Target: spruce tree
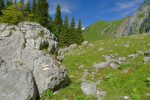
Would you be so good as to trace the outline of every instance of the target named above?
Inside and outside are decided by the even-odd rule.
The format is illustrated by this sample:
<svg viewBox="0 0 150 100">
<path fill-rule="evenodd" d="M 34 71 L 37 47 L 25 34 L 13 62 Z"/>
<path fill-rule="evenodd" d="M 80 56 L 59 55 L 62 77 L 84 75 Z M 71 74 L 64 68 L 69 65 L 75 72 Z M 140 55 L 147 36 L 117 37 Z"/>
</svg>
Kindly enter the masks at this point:
<svg viewBox="0 0 150 100">
<path fill-rule="evenodd" d="M 47 0 L 38 0 L 37 3 L 37 7 L 36 12 L 37 22 L 38 22 L 42 25 L 46 27 L 48 27 L 48 21 L 49 17 L 48 10 L 48 4 Z"/>
<path fill-rule="evenodd" d="M 13 5 L 13 1 L 11 0 L 10 1 L 10 5 Z"/>
<path fill-rule="evenodd" d="M 23 6 L 24 4 L 24 0 L 20 0 L 20 2 Z"/>
<path fill-rule="evenodd" d="M 78 23 L 77 32 L 78 38 L 77 43 L 80 44 L 83 42 L 83 38 L 82 27 L 82 23 L 80 19 Z"/>
<path fill-rule="evenodd" d="M 65 33 L 64 38 L 64 42 L 65 46 L 69 46 L 70 34 L 69 29 L 69 25 L 68 16 L 66 15 L 65 14 L 64 25 L 63 24 L 65 31 L 64 35 Z"/>
<path fill-rule="evenodd" d="M 26 3 L 25 9 L 25 13 L 26 12 L 30 13 L 31 9 L 30 8 L 30 0 Z"/>
<path fill-rule="evenodd" d="M 55 19 L 54 20 L 55 32 L 54 32 L 57 38 L 58 37 L 59 39 L 59 35 L 61 31 L 62 23 L 61 13 L 61 9 L 60 5 L 57 5 Z"/>
<path fill-rule="evenodd" d="M 32 13 L 35 13 L 36 11 L 36 5 L 37 1 L 35 0 L 33 0 L 32 7 Z"/>
<path fill-rule="evenodd" d="M 76 42 L 77 37 L 76 34 L 75 30 L 76 32 L 75 27 L 75 18 L 73 16 L 71 23 L 70 31 L 70 35 L 69 44 L 77 43 Z"/>
<path fill-rule="evenodd" d="M 7 0 L 6 3 L 6 5 L 7 7 L 11 5 L 10 0 Z"/>
<path fill-rule="evenodd" d="M 66 31 L 69 27 L 68 19 L 68 15 L 65 15 L 64 26 L 66 29 Z"/>
<path fill-rule="evenodd" d="M 5 5 L 4 4 L 4 0 L 0 0 L 0 15 L 2 15 L 2 10 L 4 9 Z"/>
<path fill-rule="evenodd" d="M 59 34 L 59 38 L 60 44 L 62 47 L 69 46 L 69 38 L 70 38 L 68 33 L 69 33 L 68 29 L 69 27 L 68 20 L 68 16 L 66 14 L 62 27 L 61 28 L 61 32 Z"/>
</svg>

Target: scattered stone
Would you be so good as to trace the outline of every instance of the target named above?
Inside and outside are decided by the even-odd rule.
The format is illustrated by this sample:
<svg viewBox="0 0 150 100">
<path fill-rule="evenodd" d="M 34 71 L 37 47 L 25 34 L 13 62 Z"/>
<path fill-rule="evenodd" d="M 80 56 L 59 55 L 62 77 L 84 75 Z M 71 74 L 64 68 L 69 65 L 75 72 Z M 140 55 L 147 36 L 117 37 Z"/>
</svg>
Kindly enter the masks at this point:
<svg viewBox="0 0 150 100">
<path fill-rule="evenodd" d="M 111 63 L 110 66 L 112 69 L 117 69 L 119 65 L 115 63 Z"/>
<path fill-rule="evenodd" d="M 106 68 L 109 67 L 109 63 L 105 62 L 100 62 L 102 63 L 95 63 L 93 66 L 93 68 L 98 69 Z"/>
<path fill-rule="evenodd" d="M 150 50 L 147 50 L 146 53 L 144 53 L 145 56 L 149 56 L 150 58 Z"/>
<path fill-rule="evenodd" d="M 88 41 L 84 41 L 82 44 L 82 45 L 86 45 L 85 46 L 89 44 L 89 42 Z"/>
<path fill-rule="evenodd" d="M 99 48 L 98 52 L 99 51 L 103 51 L 105 49 L 103 48 Z"/>
<path fill-rule="evenodd" d="M 150 62 L 150 57 L 145 56 L 143 59 L 143 60 L 146 64 L 149 60 Z"/>
<path fill-rule="evenodd" d="M 109 52 L 113 52 L 113 50 L 109 50 Z"/>
<path fill-rule="evenodd" d="M 106 94 L 106 92 L 101 90 L 97 90 L 97 96 L 98 100 L 103 100 L 103 98 Z"/>
<path fill-rule="evenodd" d="M 80 69 L 84 68 L 84 65 L 80 65 L 82 66 L 78 66 L 78 69 Z"/>
<path fill-rule="evenodd" d="M 93 48 L 94 46 L 94 45 L 90 43 L 88 46 L 89 48 Z"/>
<path fill-rule="evenodd" d="M 138 57 L 140 55 L 136 54 L 131 54 L 129 55 L 128 56 L 128 57 L 134 59 Z"/>
<path fill-rule="evenodd" d="M 127 48 L 129 48 L 131 46 L 128 44 L 123 45 Z"/>
<path fill-rule="evenodd" d="M 77 47 L 77 44 L 73 43 L 75 44 L 71 44 L 69 47 L 71 50 Z"/>
<path fill-rule="evenodd" d="M 86 82 L 82 82 L 81 84 L 81 88 L 82 92 L 86 95 L 95 95 L 97 91 L 96 85 L 92 83 Z"/>
<path fill-rule="evenodd" d="M 128 96 L 119 96 L 121 97 L 117 97 L 116 100 L 133 100 Z"/>
</svg>

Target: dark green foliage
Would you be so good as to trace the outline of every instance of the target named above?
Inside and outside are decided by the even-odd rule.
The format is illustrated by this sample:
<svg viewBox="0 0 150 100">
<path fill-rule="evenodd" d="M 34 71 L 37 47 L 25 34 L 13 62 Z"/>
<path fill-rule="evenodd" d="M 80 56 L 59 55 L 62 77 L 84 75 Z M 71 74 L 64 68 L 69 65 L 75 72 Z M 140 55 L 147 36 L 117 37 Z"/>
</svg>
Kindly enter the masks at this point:
<svg viewBox="0 0 150 100">
<path fill-rule="evenodd" d="M 83 42 L 83 38 L 82 27 L 82 23 L 80 19 L 78 23 L 77 33 L 78 35 L 78 39 L 77 43 L 80 44 Z"/>
<path fill-rule="evenodd" d="M 4 0 L 0 0 L 0 15 L 2 15 L 2 9 L 4 9 L 5 5 L 4 4 Z"/>
<path fill-rule="evenodd" d="M 23 6 L 24 4 L 24 0 L 20 0 L 20 2 Z"/>
<path fill-rule="evenodd" d="M 31 12 L 30 3 L 31 3 L 30 0 L 26 3 L 24 11 L 30 13 Z"/>
<path fill-rule="evenodd" d="M 11 5 L 11 4 L 10 0 L 7 0 L 6 3 L 6 5 L 7 7 Z"/>
<path fill-rule="evenodd" d="M 62 25 L 61 11 L 60 5 L 58 5 L 56 9 L 56 13 L 54 21 L 53 25 L 54 23 L 54 25 L 55 34 L 58 38 L 61 31 Z"/>
<path fill-rule="evenodd" d="M 37 4 L 36 11 L 37 22 L 46 27 L 48 26 L 48 21 L 49 17 L 48 10 L 48 4 L 47 0 L 38 0 Z"/>
<path fill-rule="evenodd" d="M 36 9 L 36 0 L 33 0 L 32 7 L 32 13 L 35 13 Z"/>
</svg>

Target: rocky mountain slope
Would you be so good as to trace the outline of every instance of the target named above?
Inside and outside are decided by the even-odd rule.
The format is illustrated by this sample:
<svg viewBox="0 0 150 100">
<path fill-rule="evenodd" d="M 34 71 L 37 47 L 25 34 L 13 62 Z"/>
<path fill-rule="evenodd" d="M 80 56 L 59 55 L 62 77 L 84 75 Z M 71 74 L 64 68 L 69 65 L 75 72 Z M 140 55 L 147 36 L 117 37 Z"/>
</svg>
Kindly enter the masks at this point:
<svg viewBox="0 0 150 100">
<path fill-rule="evenodd" d="M 121 36 L 126 36 L 134 34 L 144 33 L 146 32 L 150 32 L 150 22 L 149 24 L 150 18 L 150 0 L 144 0 L 144 1 L 143 3 L 135 13 L 133 16 L 129 17 L 129 19 L 124 21 L 122 24 L 122 26 L 125 26 L 123 27 L 118 27 L 118 28 L 117 30 L 118 32 L 115 34 L 116 37 Z M 119 31 L 118 30 L 122 30 L 123 31 Z"/>
<path fill-rule="evenodd" d="M 51 90 L 55 90 L 59 89 L 69 83 L 67 76 L 66 69 L 60 65 L 60 62 L 59 62 L 50 55 L 51 52 L 51 54 L 58 51 L 58 43 L 55 37 L 47 29 L 36 23 L 23 22 L 23 23 L 18 24 L 17 26 L 6 24 L 0 24 L 0 100 L 35 100 L 45 91 L 49 89 Z"/>
<path fill-rule="evenodd" d="M 85 33 L 84 31 L 84 36 L 87 41 L 95 41 L 97 40 L 109 38 L 116 37 L 126 36 L 136 34 L 140 34 L 150 32 L 150 0 L 144 0 L 143 4 L 140 6 L 134 14 L 133 16 L 125 18 L 119 21 L 109 22 L 103 22 L 101 21 L 94 24 L 86 28 Z M 107 26 L 112 25 L 109 27 Z"/>
</svg>

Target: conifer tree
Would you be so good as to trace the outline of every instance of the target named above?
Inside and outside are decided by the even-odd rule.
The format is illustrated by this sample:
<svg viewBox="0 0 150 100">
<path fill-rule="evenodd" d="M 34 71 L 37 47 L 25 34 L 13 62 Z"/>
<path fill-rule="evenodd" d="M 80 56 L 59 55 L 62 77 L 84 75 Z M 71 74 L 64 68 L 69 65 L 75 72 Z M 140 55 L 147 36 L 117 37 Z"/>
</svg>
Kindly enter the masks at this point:
<svg viewBox="0 0 150 100">
<path fill-rule="evenodd" d="M 10 5 L 13 5 L 13 1 L 11 0 L 10 1 Z"/>
<path fill-rule="evenodd" d="M 73 16 L 71 23 L 70 31 L 70 35 L 69 44 L 77 43 L 76 42 L 76 38 L 75 25 L 75 18 Z"/>
<path fill-rule="evenodd" d="M 35 13 L 36 11 L 36 5 L 37 1 L 35 0 L 33 0 L 32 7 L 32 13 Z"/>
<path fill-rule="evenodd" d="M 20 0 L 20 2 L 23 6 L 24 4 L 24 0 Z"/>
<path fill-rule="evenodd" d="M 26 3 L 25 9 L 25 13 L 26 12 L 30 13 L 31 9 L 30 8 L 30 0 Z"/>
<path fill-rule="evenodd" d="M 67 31 L 69 27 L 68 19 L 68 15 L 65 15 L 64 26 L 66 29 Z"/>
<path fill-rule="evenodd" d="M 65 17 L 64 22 L 61 28 L 61 32 L 59 34 L 59 38 L 60 44 L 62 47 L 67 46 L 69 46 L 69 37 L 70 39 L 68 32 L 69 34 L 69 29 L 68 31 L 69 27 L 68 21 L 68 17 L 66 14 Z"/>
<path fill-rule="evenodd" d="M 61 31 L 62 23 L 61 13 L 61 9 L 60 5 L 57 5 L 55 19 L 54 20 L 55 32 L 54 32 L 57 38 L 58 37 L 59 39 L 59 35 Z"/>
<path fill-rule="evenodd" d="M 2 15 L 2 9 L 4 9 L 5 5 L 4 4 L 4 0 L 0 0 L 0 15 Z"/>
<path fill-rule="evenodd" d="M 6 3 L 6 5 L 7 7 L 11 5 L 11 4 L 10 0 L 7 0 Z"/>
<path fill-rule="evenodd" d="M 37 3 L 37 7 L 36 12 L 37 22 L 38 22 L 42 25 L 46 27 L 48 27 L 48 21 L 49 17 L 48 10 L 48 4 L 47 0 L 38 0 Z"/>
<path fill-rule="evenodd" d="M 77 29 L 78 39 L 77 43 L 80 44 L 83 42 L 83 37 L 82 28 L 82 24 L 81 20 L 79 20 Z"/>
</svg>

